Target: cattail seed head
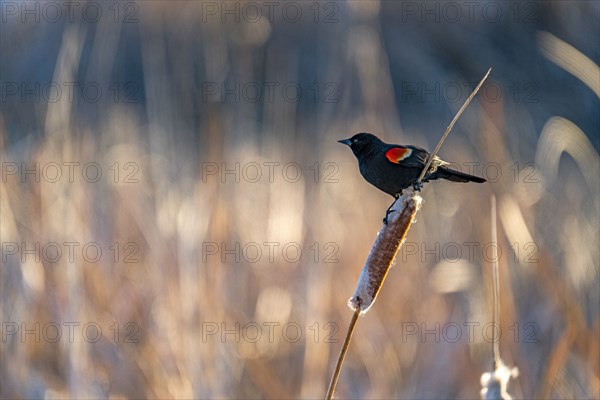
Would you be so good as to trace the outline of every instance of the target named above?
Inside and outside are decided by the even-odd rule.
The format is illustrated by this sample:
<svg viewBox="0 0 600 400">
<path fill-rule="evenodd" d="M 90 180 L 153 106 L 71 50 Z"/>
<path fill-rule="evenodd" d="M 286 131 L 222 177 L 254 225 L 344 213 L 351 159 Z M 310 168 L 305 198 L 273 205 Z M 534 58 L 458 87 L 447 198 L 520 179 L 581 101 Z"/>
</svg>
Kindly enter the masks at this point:
<svg viewBox="0 0 600 400">
<path fill-rule="evenodd" d="M 405 239 L 408 231 L 422 203 L 422 197 L 410 187 L 396 201 L 393 206 L 396 211 L 389 214 L 388 223 L 381 228 L 361 273 L 354 295 L 348 300 L 348 306 L 355 311 L 360 310 L 361 314 L 366 313 L 373 303 L 380 289 L 398 251 Z"/>
</svg>

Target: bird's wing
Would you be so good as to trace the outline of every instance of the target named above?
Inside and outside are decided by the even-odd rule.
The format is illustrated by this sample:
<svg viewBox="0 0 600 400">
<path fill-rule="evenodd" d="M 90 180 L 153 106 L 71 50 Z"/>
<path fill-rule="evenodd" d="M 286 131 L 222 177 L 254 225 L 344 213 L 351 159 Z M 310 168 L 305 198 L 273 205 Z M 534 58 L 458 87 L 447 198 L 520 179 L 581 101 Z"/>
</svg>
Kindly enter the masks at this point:
<svg viewBox="0 0 600 400">
<path fill-rule="evenodd" d="M 385 155 L 388 160 L 392 163 L 407 167 L 423 167 L 429 154 L 426 150 L 415 146 L 410 146 L 392 145 L 386 150 Z"/>
</svg>

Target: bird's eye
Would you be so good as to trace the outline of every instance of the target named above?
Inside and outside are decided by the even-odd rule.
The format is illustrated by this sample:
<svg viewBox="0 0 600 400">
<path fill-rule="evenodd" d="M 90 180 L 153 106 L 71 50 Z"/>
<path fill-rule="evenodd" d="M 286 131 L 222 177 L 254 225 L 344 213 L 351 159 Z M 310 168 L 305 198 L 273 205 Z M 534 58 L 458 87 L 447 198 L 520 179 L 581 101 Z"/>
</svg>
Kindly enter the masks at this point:
<svg viewBox="0 0 600 400">
<path fill-rule="evenodd" d="M 358 139 L 353 139 L 353 141 L 351 141 L 355 144 L 358 143 Z"/>
</svg>

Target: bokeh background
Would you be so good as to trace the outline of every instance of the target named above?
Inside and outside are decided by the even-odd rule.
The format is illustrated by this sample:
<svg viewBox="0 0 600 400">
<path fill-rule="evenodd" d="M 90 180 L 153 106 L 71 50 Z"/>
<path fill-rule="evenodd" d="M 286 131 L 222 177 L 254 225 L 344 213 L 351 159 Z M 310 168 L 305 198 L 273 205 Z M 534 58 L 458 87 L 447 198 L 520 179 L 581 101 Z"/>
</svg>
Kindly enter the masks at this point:
<svg viewBox="0 0 600 400">
<path fill-rule="evenodd" d="M 359 322 L 336 391 L 338 398 L 478 398 L 481 374 L 491 369 L 491 195 L 497 196 L 501 291 L 500 350 L 505 364 L 518 367 L 520 376 L 510 381 L 509 392 L 517 398 L 600 398 L 599 177 L 599 5 L 598 1 L 352 2 L 223 2 L 179 1 L 100 2 L 1 2 L 0 61 L 1 82 L 0 141 L 2 168 L 0 203 L 2 253 L 0 308 L 2 322 L 0 396 L 8 398 L 323 398 L 351 313 L 347 304 L 391 198 L 368 185 L 360 176 L 353 154 L 336 141 L 367 130 L 390 142 L 416 144 L 432 150 L 449 122 L 489 67 L 494 67 L 489 80 L 455 127 L 440 154 L 462 170 L 487 177 L 486 185 L 435 182 L 423 189 L 424 204 L 374 306 Z"/>
</svg>

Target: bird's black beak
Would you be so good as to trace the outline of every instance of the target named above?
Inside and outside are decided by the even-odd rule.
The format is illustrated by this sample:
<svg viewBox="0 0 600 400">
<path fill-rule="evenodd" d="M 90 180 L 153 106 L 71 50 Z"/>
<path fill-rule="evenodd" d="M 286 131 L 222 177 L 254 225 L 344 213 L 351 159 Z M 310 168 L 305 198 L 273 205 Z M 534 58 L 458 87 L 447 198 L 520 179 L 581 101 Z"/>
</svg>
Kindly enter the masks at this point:
<svg viewBox="0 0 600 400">
<path fill-rule="evenodd" d="M 339 140 L 338 142 L 346 145 L 351 146 L 352 143 L 350 139 L 342 139 L 344 140 Z"/>
</svg>

